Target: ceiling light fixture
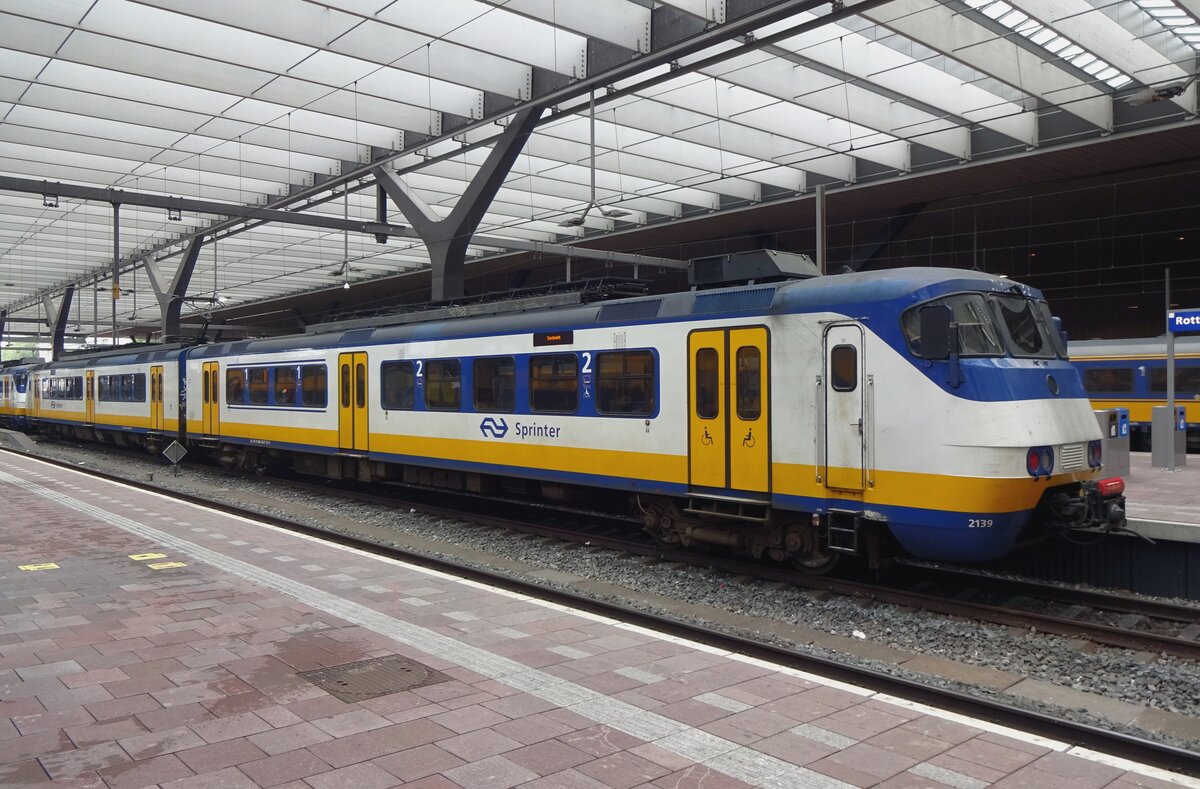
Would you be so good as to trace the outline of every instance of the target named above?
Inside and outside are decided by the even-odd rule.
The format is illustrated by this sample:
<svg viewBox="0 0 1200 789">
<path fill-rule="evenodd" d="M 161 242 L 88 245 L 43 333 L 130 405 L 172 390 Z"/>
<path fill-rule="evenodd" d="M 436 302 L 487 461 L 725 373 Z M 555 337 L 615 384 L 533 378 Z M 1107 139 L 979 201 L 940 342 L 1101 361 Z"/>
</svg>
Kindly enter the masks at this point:
<svg viewBox="0 0 1200 789">
<path fill-rule="evenodd" d="M 578 227 L 584 225 L 587 216 L 592 208 L 596 207 L 603 217 L 614 219 L 630 215 L 629 211 L 619 208 L 599 206 L 596 201 L 595 126 L 594 90 L 589 93 L 590 158 L 590 198 L 582 213 L 578 216 L 566 218 L 558 223 L 558 227 Z"/>
</svg>

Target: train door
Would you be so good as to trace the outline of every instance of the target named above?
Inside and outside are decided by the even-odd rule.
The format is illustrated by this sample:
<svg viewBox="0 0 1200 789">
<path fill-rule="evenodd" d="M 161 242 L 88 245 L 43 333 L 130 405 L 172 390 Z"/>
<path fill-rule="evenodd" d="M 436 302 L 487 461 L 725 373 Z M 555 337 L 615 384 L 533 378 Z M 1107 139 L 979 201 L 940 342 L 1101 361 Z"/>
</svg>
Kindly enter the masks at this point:
<svg viewBox="0 0 1200 789">
<path fill-rule="evenodd" d="M 342 450 L 364 452 L 368 450 L 367 377 L 367 354 L 363 352 L 339 354 L 339 445 Z"/>
<path fill-rule="evenodd" d="M 90 369 L 85 371 L 85 424 L 95 424 L 95 402 L 96 398 L 95 379 L 95 371 Z"/>
<path fill-rule="evenodd" d="M 769 363 L 768 331 L 762 327 L 744 328 L 695 331 L 689 335 L 689 397 L 690 401 L 689 434 L 689 484 L 694 487 L 725 488 L 754 493 L 770 492 Z"/>
<path fill-rule="evenodd" d="M 163 395 L 163 366 L 159 365 L 150 366 L 150 430 L 159 431 L 164 430 Z"/>
<path fill-rule="evenodd" d="M 202 367 L 202 432 L 207 435 L 216 435 L 220 433 L 219 390 L 219 362 L 203 362 Z"/>
<path fill-rule="evenodd" d="M 864 397 L 863 333 L 860 326 L 853 324 L 841 324 L 828 327 L 825 334 L 824 351 L 825 385 L 825 438 L 824 479 L 827 487 L 852 491 L 864 490 L 866 443 Z"/>
</svg>

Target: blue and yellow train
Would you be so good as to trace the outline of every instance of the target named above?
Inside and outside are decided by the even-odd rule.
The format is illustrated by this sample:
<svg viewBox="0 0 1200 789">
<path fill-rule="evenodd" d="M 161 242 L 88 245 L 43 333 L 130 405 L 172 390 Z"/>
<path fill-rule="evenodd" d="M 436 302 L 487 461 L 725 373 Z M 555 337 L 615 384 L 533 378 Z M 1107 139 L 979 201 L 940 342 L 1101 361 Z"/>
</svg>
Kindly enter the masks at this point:
<svg viewBox="0 0 1200 789">
<path fill-rule="evenodd" d="M 172 440 L 211 453 L 229 467 L 256 468 L 282 464 L 316 475 L 481 491 L 515 491 L 557 499 L 594 496 L 628 501 L 655 539 L 670 544 L 714 543 L 820 572 L 846 553 L 877 559 L 893 551 L 938 560 L 983 561 L 1003 556 L 1021 541 L 1074 529 L 1112 529 L 1124 524 L 1121 480 L 1107 480 L 1100 464 L 1100 434 L 1079 374 L 1069 361 L 1045 300 L 1032 288 L 976 272 L 922 268 L 828 276 L 463 318 L 400 322 L 257 340 L 79 354 L 29 369 L 28 417 L 43 431 L 159 450 Z"/>
<path fill-rule="evenodd" d="M 1070 357 L 1083 376 L 1084 385 L 1095 409 L 1124 408 L 1129 410 L 1132 450 L 1149 451 L 1152 407 L 1167 405 L 1167 353 L 1165 335 L 1155 338 L 1073 341 L 1069 345 Z M 1185 409 L 1189 451 L 1200 451 L 1200 336 L 1180 335 L 1174 340 L 1176 405 Z"/>
</svg>

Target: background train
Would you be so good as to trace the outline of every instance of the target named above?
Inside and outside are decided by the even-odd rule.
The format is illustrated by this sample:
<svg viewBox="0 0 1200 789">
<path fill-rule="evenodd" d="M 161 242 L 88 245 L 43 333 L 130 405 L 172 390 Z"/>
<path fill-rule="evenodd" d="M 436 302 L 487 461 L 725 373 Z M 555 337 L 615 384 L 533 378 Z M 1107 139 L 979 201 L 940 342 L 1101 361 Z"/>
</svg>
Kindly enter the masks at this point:
<svg viewBox="0 0 1200 789">
<path fill-rule="evenodd" d="M 1166 405 L 1167 390 L 1166 351 L 1166 337 L 1155 338 L 1073 341 L 1069 345 L 1070 359 L 1080 370 L 1086 390 L 1095 409 L 1124 408 L 1129 409 L 1131 450 L 1150 451 L 1151 409 L 1154 405 Z M 1174 340 L 1176 405 L 1186 409 L 1188 452 L 1200 452 L 1200 336 L 1178 335 Z"/>
<path fill-rule="evenodd" d="M 1124 523 L 1122 481 L 1103 479 L 1099 431 L 1077 371 L 1071 365 L 1048 308 L 1036 290 L 977 272 L 924 268 L 838 275 L 445 320 L 413 320 L 267 339 L 191 346 L 140 347 L 74 355 L 29 369 L 29 416 L 40 430 L 60 435 L 160 450 L 173 439 L 218 458 L 224 466 L 251 469 L 282 465 L 326 477 L 571 499 L 627 502 L 655 538 L 666 544 L 714 543 L 821 572 L 845 554 L 866 555 L 874 564 L 893 551 L 938 560 L 983 561 L 1004 556 L 1019 542 L 1078 528 L 1118 528 Z"/>
</svg>

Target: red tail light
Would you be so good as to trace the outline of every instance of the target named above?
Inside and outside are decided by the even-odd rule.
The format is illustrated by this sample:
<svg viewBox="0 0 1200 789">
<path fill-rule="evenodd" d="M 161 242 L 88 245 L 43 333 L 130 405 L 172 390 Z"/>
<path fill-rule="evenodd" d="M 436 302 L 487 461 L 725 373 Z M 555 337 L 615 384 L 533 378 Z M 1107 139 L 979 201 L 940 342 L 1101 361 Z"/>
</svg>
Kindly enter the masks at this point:
<svg viewBox="0 0 1200 789">
<path fill-rule="evenodd" d="M 1124 481 L 1119 476 L 1098 481 L 1098 485 L 1101 496 L 1105 498 L 1122 494 L 1125 489 Z"/>
</svg>

